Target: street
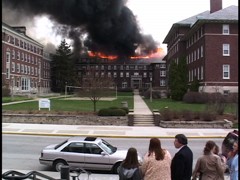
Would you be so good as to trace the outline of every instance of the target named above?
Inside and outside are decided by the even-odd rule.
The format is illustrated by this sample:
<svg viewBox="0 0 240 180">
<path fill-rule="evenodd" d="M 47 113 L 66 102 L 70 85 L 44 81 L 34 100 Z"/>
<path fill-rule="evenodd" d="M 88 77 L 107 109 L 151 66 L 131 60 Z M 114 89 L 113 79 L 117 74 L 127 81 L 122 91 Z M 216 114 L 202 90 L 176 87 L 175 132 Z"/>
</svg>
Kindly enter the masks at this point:
<svg viewBox="0 0 240 180">
<path fill-rule="evenodd" d="M 38 160 L 40 155 L 41 149 L 46 146 L 50 144 L 55 144 L 59 143 L 68 138 L 68 137 L 43 136 L 14 135 L 8 135 L 2 134 L 2 169 L 23 170 L 49 171 L 53 171 L 51 168 L 40 164 Z M 149 143 L 149 138 L 103 138 L 113 145 L 121 149 L 127 149 L 130 147 L 135 147 L 142 156 L 147 152 Z M 194 168 L 197 158 L 201 156 L 203 149 L 205 144 L 208 139 L 189 139 L 189 146 L 192 150 L 194 155 L 194 159 L 193 166 Z M 162 144 L 162 148 L 168 149 L 173 158 L 177 150 L 173 144 L 174 139 L 160 139 Z M 222 139 L 218 138 L 213 140 L 221 147 Z M 106 173 L 105 171 L 101 173 Z"/>
</svg>

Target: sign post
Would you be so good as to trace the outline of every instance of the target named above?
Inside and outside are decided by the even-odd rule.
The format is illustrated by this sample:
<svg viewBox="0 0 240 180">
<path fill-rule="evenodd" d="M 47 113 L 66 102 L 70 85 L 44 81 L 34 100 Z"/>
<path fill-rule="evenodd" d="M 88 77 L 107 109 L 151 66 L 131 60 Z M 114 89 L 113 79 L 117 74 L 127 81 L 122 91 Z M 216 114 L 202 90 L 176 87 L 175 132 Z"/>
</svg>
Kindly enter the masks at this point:
<svg viewBox="0 0 240 180">
<path fill-rule="evenodd" d="M 48 99 L 39 99 L 39 110 L 42 108 L 48 108 L 50 112 L 50 100 Z"/>
</svg>

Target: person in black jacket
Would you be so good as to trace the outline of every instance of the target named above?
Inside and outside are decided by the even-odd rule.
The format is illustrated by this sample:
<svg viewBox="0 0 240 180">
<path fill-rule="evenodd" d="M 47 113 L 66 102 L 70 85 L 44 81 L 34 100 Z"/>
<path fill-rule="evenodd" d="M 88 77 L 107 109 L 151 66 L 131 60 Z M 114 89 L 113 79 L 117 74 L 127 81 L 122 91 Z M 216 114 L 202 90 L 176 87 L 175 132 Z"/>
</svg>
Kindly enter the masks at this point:
<svg viewBox="0 0 240 180">
<path fill-rule="evenodd" d="M 177 134 L 175 137 L 175 139 L 174 144 L 175 148 L 179 149 L 177 153 L 175 155 L 172 160 L 171 167 L 171 179 L 174 180 L 191 180 L 192 171 L 193 159 L 193 154 L 190 148 L 187 146 L 188 142 L 187 137 L 183 134 Z"/>
<path fill-rule="evenodd" d="M 142 176 L 139 168 L 140 164 L 138 160 L 137 150 L 135 148 L 131 147 L 132 148 L 129 148 L 125 159 L 120 166 L 119 171 L 119 180 L 142 180 Z"/>
</svg>

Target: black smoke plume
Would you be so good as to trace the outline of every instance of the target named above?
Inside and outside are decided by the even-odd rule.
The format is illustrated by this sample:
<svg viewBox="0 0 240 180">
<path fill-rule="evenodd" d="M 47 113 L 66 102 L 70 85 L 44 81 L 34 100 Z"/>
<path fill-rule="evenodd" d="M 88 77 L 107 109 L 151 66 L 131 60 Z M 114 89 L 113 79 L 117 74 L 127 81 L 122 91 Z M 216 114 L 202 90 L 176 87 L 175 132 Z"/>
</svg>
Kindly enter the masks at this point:
<svg viewBox="0 0 240 180">
<path fill-rule="evenodd" d="M 135 55 L 135 50 L 139 45 L 144 49 L 146 54 L 154 51 L 157 47 L 156 43 L 151 36 L 142 35 L 137 23 L 136 18 L 130 9 L 125 6 L 125 0 L 3 0 L 2 2 L 3 8 L 8 8 L 12 11 L 16 11 L 17 18 L 22 17 L 33 17 L 39 15 L 48 15 L 51 19 L 59 24 L 58 28 L 60 28 L 59 32 L 66 35 L 73 40 L 74 53 L 80 52 L 84 45 L 88 50 L 96 52 L 96 51 L 101 52 L 107 55 L 116 55 L 124 57 Z M 84 33 L 87 33 L 87 38 L 81 38 Z M 3 16 L 7 16 L 7 14 L 3 14 Z"/>
</svg>

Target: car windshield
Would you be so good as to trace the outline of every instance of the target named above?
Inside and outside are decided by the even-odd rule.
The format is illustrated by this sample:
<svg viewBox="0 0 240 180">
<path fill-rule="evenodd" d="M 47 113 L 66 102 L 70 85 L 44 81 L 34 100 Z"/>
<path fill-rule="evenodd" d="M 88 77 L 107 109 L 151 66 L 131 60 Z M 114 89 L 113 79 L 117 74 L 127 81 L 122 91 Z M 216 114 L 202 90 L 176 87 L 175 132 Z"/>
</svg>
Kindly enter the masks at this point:
<svg viewBox="0 0 240 180">
<path fill-rule="evenodd" d="M 117 148 L 113 146 L 104 140 L 102 139 L 103 140 L 98 143 L 99 147 L 100 147 L 104 150 L 109 154 L 114 154 L 112 153 L 116 152 Z"/>
<path fill-rule="evenodd" d="M 66 140 L 61 143 L 56 145 L 54 149 L 57 149 L 61 146 L 67 142 L 67 140 Z"/>
</svg>

